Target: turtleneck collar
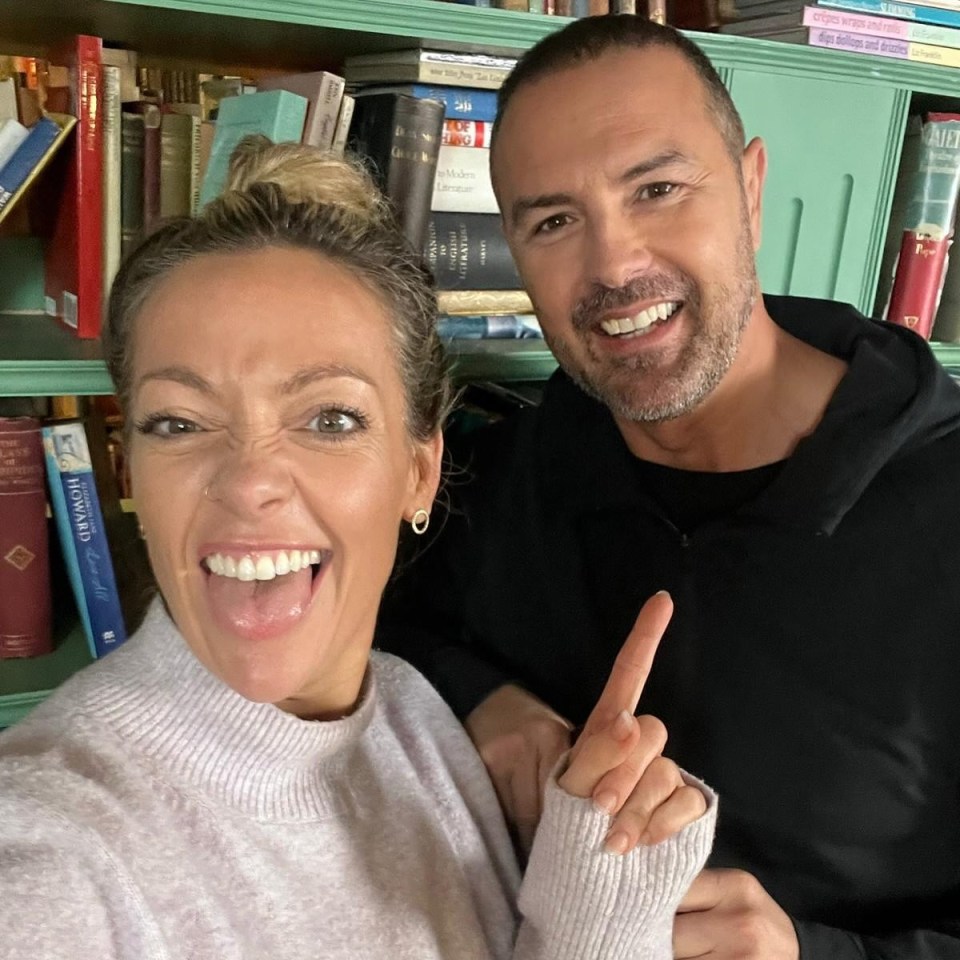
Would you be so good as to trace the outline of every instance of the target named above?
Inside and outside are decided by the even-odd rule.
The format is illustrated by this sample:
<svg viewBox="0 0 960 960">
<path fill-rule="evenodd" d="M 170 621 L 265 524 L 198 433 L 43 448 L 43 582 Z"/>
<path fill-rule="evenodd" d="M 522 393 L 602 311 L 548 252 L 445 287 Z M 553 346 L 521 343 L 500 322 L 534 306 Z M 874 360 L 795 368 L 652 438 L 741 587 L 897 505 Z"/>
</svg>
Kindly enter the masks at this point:
<svg viewBox="0 0 960 960">
<path fill-rule="evenodd" d="M 188 786 L 264 821 L 312 818 L 327 815 L 339 797 L 337 772 L 370 725 L 376 706 L 376 686 L 372 668 L 367 674 L 356 711 L 337 721 L 305 721 L 272 705 L 250 702 L 209 672 L 196 658 L 158 599 L 152 606 L 140 629 L 124 646 L 76 677 L 73 682 L 86 685 L 83 713 L 97 718 L 121 739 L 128 742 L 174 784 Z"/>
</svg>

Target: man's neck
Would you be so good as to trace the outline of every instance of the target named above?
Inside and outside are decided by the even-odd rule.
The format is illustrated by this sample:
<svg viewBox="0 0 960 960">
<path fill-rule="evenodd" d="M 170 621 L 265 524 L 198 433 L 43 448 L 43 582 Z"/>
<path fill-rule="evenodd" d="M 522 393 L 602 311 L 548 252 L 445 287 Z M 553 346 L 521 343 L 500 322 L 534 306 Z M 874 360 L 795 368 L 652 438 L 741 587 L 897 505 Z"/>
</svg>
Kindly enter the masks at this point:
<svg viewBox="0 0 960 960">
<path fill-rule="evenodd" d="M 818 350 L 786 333 L 770 319 L 760 300 L 745 330 L 736 359 L 718 386 L 694 410 L 676 419 L 655 424 L 640 423 L 617 418 L 617 424 L 632 454 L 642 459 L 681 469 L 720 472 L 750 469 L 789 458 L 799 441 L 814 431 L 847 367 L 845 362 Z"/>
</svg>

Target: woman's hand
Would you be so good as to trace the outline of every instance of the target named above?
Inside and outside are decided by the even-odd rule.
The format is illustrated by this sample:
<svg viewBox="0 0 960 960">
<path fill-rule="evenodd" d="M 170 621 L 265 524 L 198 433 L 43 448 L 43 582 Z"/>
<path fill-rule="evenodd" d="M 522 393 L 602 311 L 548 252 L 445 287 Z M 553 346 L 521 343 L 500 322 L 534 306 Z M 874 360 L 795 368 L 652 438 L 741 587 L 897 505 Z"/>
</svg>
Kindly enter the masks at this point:
<svg viewBox="0 0 960 960">
<path fill-rule="evenodd" d="M 571 752 L 568 767 L 558 780 L 558 785 L 573 796 L 592 797 L 596 805 L 614 817 L 606 841 L 606 849 L 623 855 L 641 843 L 653 845 L 670 837 L 701 816 L 708 808 L 701 790 L 685 782 L 676 764 L 661 755 L 668 736 L 663 723 L 653 716 L 633 716 L 651 668 L 656 649 L 674 610 L 669 594 L 660 591 L 644 604 L 632 629 L 618 655 L 606 685 Z"/>
</svg>

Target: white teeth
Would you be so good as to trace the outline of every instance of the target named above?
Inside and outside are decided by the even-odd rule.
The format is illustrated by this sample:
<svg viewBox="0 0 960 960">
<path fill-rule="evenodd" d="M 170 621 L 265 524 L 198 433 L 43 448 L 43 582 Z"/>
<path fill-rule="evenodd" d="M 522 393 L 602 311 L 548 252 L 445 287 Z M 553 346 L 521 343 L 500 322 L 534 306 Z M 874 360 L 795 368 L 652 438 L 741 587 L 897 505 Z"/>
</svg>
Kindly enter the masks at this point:
<svg viewBox="0 0 960 960">
<path fill-rule="evenodd" d="M 321 564 L 321 550 L 282 550 L 267 554 L 247 555 L 238 558 L 234 556 L 216 553 L 206 557 L 204 563 L 209 572 L 215 575 L 238 579 L 244 582 L 273 580 L 277 577 L 298 572 L 312 564 Z"/>
<path fill-rule="evenodd" d="M 632 317 L 620 318 L 612 318 L 601 322 L 601 327 L 606 334 L 614 336 L 643 331 L 650 327 L 654 322 L 666 320 L 679 308 L 679 302 L 661 302 L 646 309 Z"/>
</svg>

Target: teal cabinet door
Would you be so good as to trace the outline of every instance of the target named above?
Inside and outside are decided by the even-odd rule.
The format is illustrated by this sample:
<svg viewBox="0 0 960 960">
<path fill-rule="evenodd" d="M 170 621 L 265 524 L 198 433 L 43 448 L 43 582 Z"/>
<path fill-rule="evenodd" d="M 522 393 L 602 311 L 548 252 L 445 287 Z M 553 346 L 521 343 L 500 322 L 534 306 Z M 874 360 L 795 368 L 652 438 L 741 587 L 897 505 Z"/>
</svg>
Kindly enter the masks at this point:
<svg viewBox="0 0 960 960">
<path fill-rule="evenodd" d="M 767 145 L 769 164 L 764 199 L 762 244 L 757 260 L 763 291 L 848 301 L 865 313 L 871 312 L 907 108 L 907 93 L 899 89 L 810 76 L 754 71 L 737 67 L 725 72 L 730 92 L 743 117 L 748 139 L 759 135 Z"/>
</svg>

